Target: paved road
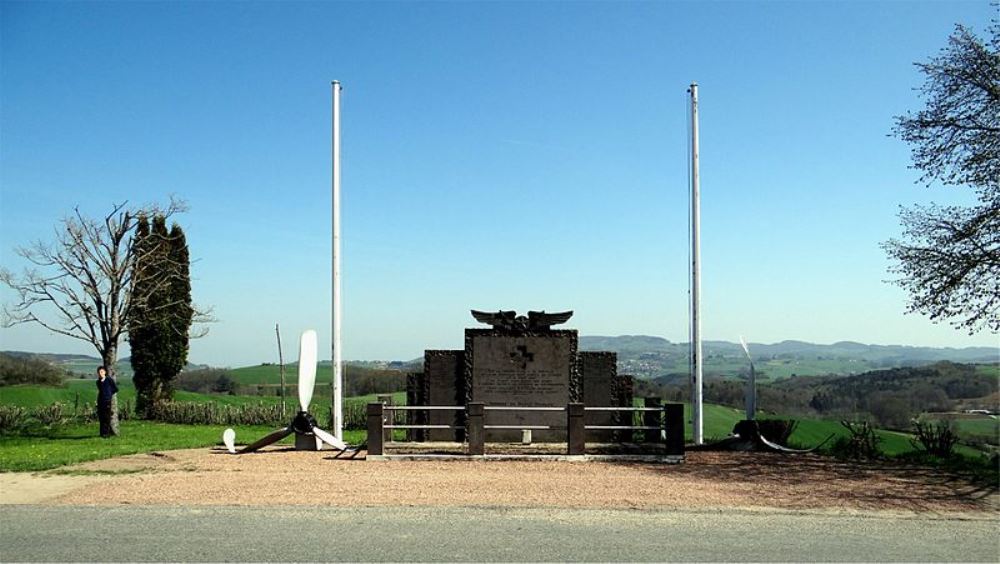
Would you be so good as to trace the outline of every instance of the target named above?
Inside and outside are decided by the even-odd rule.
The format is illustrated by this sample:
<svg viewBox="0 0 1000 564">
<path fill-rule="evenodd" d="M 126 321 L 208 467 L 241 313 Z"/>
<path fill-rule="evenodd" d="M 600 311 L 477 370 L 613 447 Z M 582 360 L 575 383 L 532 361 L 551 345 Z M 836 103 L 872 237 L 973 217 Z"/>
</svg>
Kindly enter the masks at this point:
<svg viewBox="0 0 1000 564">
<path fill-rule="evenodd" d="M 421 561 L 481 561 L 485 560 L 546 561 L 677 561 L 1000 561 L 998 519 L 987 516 L 968 518 L 891 517 L 883 515 L 853 516 L 781 512 L 438 508 L 219 507 L 197 508 L 159 507 L 76 507 L 0 506 L 0 561 Z"/>
</svg>

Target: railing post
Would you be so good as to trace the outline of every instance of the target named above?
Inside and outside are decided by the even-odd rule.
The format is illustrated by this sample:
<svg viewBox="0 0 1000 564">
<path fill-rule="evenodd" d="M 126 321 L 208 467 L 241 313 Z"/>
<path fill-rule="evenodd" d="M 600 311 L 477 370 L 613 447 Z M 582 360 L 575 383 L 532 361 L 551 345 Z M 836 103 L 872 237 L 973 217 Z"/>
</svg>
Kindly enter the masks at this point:
<svg viewBox="0 0 1000 564">
<path fill-rule="evenodd" d="M 394 404 L 392 394 L 378 394 L 376 397 L 377 401 L 386 406 L 393 406 Z M 392 410 L 384 410 L 382 423 L 392 425 L 396 419 L 396 412 Z M 393 429 L 385 429 L 383 426 L 383 445 L 392 442 Z"/>
<path fill-rule="evenodd" d="M 484 455 L 485 451 L 485 433 L 484 424 L 485 404 L 477 402 L 467 404 L 467 425 L 468 447 L 470 455 Z"/>
<path fill-rule="evenodd" d="M 664 419 L 666 442 L 666 455 L 684 455 L 685 451 L 683 404 L 677 403 L 672 403 L 663 405 L 664 411 Z"/>
<path fill-rule="evenodd" d="M 373 402 L 367 404 L 367 432 L 368 454 L 378 456 L 383 454 L 383 434 L 384 430 L 383 426 L 384 406 L 381 402 Z"/>
<path fill-rule="evenodd" d="M 568 455 L 582 455 L 585 451 L 585 441 L 586 435 L 584 413 L 585 413 L 584 404 L 580 403 L 571 403 L 567 405 L 567 431 Z"/>
<path fill-rule="evenodd" d="M 643 431 L 643 442 L 648 443 L 658 443 L 662 441 L 660 429 L 661 427 L 661 413 L 658 409 L 662 406 L 660 397 L 647 397 L 643 399 L 645 408 L 657 408 L 657 411 L 649 411 L 643 412 L 642 425 L 648 427 L 656 427 L 657 429 L 653 430 L 651 429 Z"/>
</svg>

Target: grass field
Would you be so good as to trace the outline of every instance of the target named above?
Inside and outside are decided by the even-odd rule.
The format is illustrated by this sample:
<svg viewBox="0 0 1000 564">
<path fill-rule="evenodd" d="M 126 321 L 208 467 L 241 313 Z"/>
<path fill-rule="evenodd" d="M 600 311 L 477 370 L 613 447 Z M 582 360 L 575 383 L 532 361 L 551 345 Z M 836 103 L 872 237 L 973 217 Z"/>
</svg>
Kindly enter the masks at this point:
<svg viewBox="0 0 1000 564">
<path fill-rule="evenodd" d="M 39 470 L 73 463 L 134 453 L 181 448 L 207 447 L 219 443 L 223 427 L 177 425 L 140 421 L 124 421 L 122 425 L 122 436 L 106 440 L 98 438 L 96 424 L 69 424 L 51 429 L 40 429 L 27 435 L 0 436 L 0 471 Z M 16 386 L 0 388 L 0 403 L 28 408 L 59 402 L 72 406 L 76 400 L 92 404 L 96 399 L 96 389 L 92 379 L 67 381 L 66 387 Z M 789 441 L 793 446 L 804 448 L 816 446 L 830 437 L 848 437 L 848 432 L 837 421 L 798 419 L 799 425 Z M 728 436 L 737 422 L 743 418 L 743 410 L 706 403 L 704 407 L 704 435 L 707 442 Z M 272 396 L 234 396 L 177 392 L 174 399 L 186 402 L 213 402 L 232 405 L 261 403 L 276 404 L 280 399 Z M 907 434 L 884 430 L 877 430 L 885 454 L 894 455 L 916 451 Z M 997 420 L 990 418 L 963 418 L 958 423 L 965 433 L 997 433 Z M 329 402 L 326 393 L 316 393 L 313 412 L 322 422 Z M 239 438 L 260 436 L 269 431 L 271 427 L 241 427 L 237 429 Z M 134 401 L 136 391 L 129 381 L 120 384 L 120 401 Z M 357 443 L 363 441 L 363 431 L 346 431 L 347 441 Z M 366 403 L 377 399 L 374 395 L 344 399 L 348 402 Z M 979 451 L 959 445 L 958 451 L 968 456 L 977 456 Z M 405 404 L 405 393 L 394 393 L 394 403 Z M 289 409 L 295 409 L 297 397 L 288 397 Z M 692 440 L 692 429 L 688 422 L 685 435 L 688 440 Z M 685 403 L 685 420 L 690 419 L 691 406 Z"/>
<path fill-rule="evenodd" d="M 97 436 L 97 424 L 71 424 L 52 429 L 40 429 L 32 435 L 0 436 L 0 472 L 25 471 L 39 471 L 71 464 L 131 454 L 186 448 L 199 448 L 220 445 L 224 426 L 200 426 L 168 424 L 144 421 L 126 421 L 121 424 L 119 437 L 104 439 Z M 258 426 L 236 426 L 237 442 L 243 444 L 260 437 L 274 429 L 270 427 Z M 350 443 L 358 443 L 364 439 L 362 431 L 345 431 L 345 439 Z M 294 436 L 289 436 L 277 444 L 294 444 Z"/>
<path fill-rule="evenodd" d="M 946 420 L 950 421 L 959 437 L 963 440 L 981 440 L 993 445 L 1000 445 L 1000 419 L 994 416 L 975 414 L 926 414 L 925 417 L 931 420 Z"/>
<path fill-rule="evenodd" d="M 0 387 L 0 404 L 12 405 L 28 408 L 58 402 L 71 405 L 79 398 L 80 403 L 96 403 L 96 386 L 93 379 L 72 379 L 66 381 L 66 387 L 50 387 L 34 385 L 23 385 Z M 276 396 L 236 396 L 175 391 L 174 400 L 180 402 L 212 402 L 224 405 L 235 405 L 256 404 L 277 405 L 281 400 Z M 135 389 L 130 381 L 121 381 L 119 385 L 119 402 L 129 401 L 135 403 Z M 329 404 L 329 388 L 317 388 L 314 393 L 313 402 L 316 406 Z M 372 402 L 376 400 L 376 395 L 370 395 L 345 398 L 346 401 Z M 290 409 L 297 409 L 298 397 L 290 393 L 286 401 Z M 405 392 L 393 393 L 394 403 L 405 403 Z"/>
</svg>

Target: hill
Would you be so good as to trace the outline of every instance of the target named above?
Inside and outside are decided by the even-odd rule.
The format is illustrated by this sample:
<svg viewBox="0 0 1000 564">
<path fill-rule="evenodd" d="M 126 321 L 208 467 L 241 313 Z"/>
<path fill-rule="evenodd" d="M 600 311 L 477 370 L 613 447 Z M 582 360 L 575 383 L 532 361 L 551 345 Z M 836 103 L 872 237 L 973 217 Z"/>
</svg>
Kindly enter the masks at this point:
<svg viewBox="0 0 1000 564">
<path fill-rule="evenodd" d="M 988 347 L 951 348 L 917 347 L 897 345 L 869 345 L 847 341 L 826 345 L 790 340 L 769 344 L 753 343 L 749 345 L 759 379 L 781 379 L 794 376 L 858 374 L 873 370 L 901 367 L 921 366 L 943 361 L 962 363 L 997 363 L 1000 359 L 1000 349 Z M 688 343 L 675 343 L 659 337 L 626 335 L 614 337 L 600 336 L 580 336 L 580 349 L 587 351 L 604 350 L 618 353 L 619 371 L 644 379 L 667 377 L 682 380 L 687 378 L 690 354 Z M 706 377 L 738 377 L 748 374 L 748 364 L 742 349 L 738 343 L 726 341 L 703 341 Z"/>
<path fill-rule="evenodd" d="M 0 353 L 16 358 L 33 359 L 43 360 L 63 370 L 72 377 L 89 377 L 94 375 L 98 367 L 102 365 L 101 359 L 94 356 L 78 354 L 44 353 L 35 353 L 23 351 L 0 351 Z M 133 374 L 130 362 L 130 357 L 124 357 L 117 362 L 117 377 L 131 380 Z M 207 368 L 207 365 L 188 363 L 184 370 Z"/>
</svg>

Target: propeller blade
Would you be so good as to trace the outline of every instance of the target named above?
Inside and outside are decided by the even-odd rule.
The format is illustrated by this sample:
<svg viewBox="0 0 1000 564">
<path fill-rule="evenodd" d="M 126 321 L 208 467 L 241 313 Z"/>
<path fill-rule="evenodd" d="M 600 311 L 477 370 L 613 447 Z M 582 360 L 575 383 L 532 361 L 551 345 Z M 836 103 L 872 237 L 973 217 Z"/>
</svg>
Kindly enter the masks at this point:
<svg viewBox="0 0 1000 564">
<path fill-rule="evenodd" d="M 291 434 L 294 430 L 290 427 L 277 430 L 271 433 L 259 440 L 245 447 L 239 451 L 240 454 L 252 452 L 278 441 Z"/>
<path fill-rule="evenodd" d="M 298 392 L 301 411 L 307 411 L 312 397 L 315 383 L 317 364 L 317 335 L 315 331 L 310 329 L 303 332 L 300 338 L 299 360 L 298 373 Z"/>
<path fill-rule="evenodd" d="M 347 444 L 338 439 L 326 431 L 317 427 L 313 427 L 312 431 L 314 435 L 334 448 L 342 451 L 347 450 Z"/>
<path fill-rule="evenodd" d="M 235 446 L 235 431 L 231 428 L 227 428 L 223 434 L 223 442 L 227 449 L 230 453 L 234 454 L 236 453 Z"/>
<path fill-rule="evenodd" d="M 741 334 L 740 339 L 740 343 L 748 359 L 752 361 L 748 347 L 748 346 L 743 336 Z"/>
</svg>

